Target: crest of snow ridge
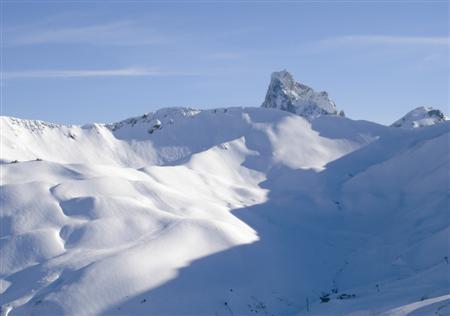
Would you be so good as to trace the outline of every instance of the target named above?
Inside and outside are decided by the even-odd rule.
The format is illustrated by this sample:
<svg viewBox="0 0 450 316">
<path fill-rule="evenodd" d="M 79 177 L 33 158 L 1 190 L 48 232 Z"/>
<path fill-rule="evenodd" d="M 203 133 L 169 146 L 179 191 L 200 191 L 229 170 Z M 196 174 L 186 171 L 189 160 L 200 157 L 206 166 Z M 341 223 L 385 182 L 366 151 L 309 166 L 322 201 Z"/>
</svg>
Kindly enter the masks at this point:
<svg viewBox="0 0 450 316">
<path fill-rule="evenodd" d="M 308 120 L 312 120 L 322 115 L 337 115 L 344 116 L 344 112 L 342 111 L 338 113 L 335 103 L 329 98 L 326 91 L 318 92 L 307 86 L 297 82 L 295 82 L 293 77 L 288 71 L 284 70 L 279 72 L 274 72 L 271 77 L 271 81 L 266 95 L 265 100 L 261 106 L 267 108 L 274 108 L 300 115 Z"/>
<path fill-rule="evenodd" d="M 390 126 L 410 129 L 422 127 L 429 126 L 443 122 L 449 120 L 449 118 L 443 114 L 440 110 L 429 107 L 419 107 L 409 112 L 403 117 L 399 120 L 394 123 Z"/>
</svg>

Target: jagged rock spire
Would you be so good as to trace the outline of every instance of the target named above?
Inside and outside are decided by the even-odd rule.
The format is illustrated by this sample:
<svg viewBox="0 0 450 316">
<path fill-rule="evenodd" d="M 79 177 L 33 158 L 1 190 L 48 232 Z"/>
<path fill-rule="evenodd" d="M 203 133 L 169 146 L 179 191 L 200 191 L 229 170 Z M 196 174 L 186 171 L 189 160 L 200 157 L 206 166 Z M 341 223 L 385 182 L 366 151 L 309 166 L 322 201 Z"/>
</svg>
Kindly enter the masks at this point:
<svg viewBox="0 0 450 316">
<path fill-rule="evenodd" d="M 327 92 L 316 92 L 311 88 L 295 81 L 292 75 L 287 70 L 283 70 L 278 72 L 274 72 L 271 77 L 271 81 L 264 101 L 261 107 L 274 108 L 293 113 L 301 116 L 309 120 L 312 120 L 322 115 L 339 115 L 344 116 L 342 111 L 338 114 L 335 103 L 329 98 Z"/>
</svg>

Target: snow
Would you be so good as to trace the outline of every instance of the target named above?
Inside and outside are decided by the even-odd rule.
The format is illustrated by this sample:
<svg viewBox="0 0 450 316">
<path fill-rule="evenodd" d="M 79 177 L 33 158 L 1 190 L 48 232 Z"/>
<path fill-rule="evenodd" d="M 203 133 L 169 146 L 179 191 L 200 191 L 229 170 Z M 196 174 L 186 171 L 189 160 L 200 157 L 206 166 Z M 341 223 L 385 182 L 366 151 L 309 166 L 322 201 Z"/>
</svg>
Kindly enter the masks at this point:
<svg viewBox="0 0 450 316">
<path fill-rule="evenodd" d="M 440 110 L 429 107 L 419 107 L 409 112 L 403 117 L 397 121 L 390 126 L 404 128 L 408 129 L 429 126 L 450 120 L 448 117 L 443 114 Z"/>
<path fill-rule="evenodd" d="M 388 316 L 386 315 L 395 316 L 402 316 L 410 314 L 410 313 L 426 306 L 448 300 L 450 300 L 450 295 L 444 295 L 439 297 L 431 299 L 426 299 L 422 301 L 402 306 L 386 312 L 381 315 Z M 432 312 L 432 310 L 428 310 L 427 313 Z M 423 308 L 422 310 L 424 313 Z"/>
<path fill-rule="evenodd" d="M 370 315 L 382 313 L 386 315 L 429 314 L 448 311 L 449 283 L 449 254 L 448 185 L 450 162 L 449 143 L 450 121 L 417 129 L 392 128 L 365 121 L 355 121 L 336 115 L 320 115 L 312 119 L 275 109 L 250 107 L 203 110 L 188 108 L 168 108 L 112 124 L 66 126 L 1 116 L 1 158 L 0 302 L 2 315 L 257 315 Z M 324 292 L 331 294 L 329 303 L 319 303 Z M 347 299 L 338 299 L 341 294 L 349 294 Z"/>
</svg>

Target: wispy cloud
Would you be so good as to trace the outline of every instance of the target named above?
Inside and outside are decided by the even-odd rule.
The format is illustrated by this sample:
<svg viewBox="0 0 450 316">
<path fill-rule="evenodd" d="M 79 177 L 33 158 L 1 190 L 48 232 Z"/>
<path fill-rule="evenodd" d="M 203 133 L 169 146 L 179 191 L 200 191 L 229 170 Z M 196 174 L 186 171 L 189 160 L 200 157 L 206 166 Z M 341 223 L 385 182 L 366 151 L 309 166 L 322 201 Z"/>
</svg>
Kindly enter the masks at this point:
<svg viewBox="0 0 450 316">
<path fill-rule="evenodd" d="M 141 77 L 146 76 L 150 77 L 152 76 L 156 77 L 167 76 L 190 76 L 195 75 L 194 73 L 168 72 L 161 71 L 151 68 L 120 68 L 120 69 L 88 70 L 43 70 L 21 71 L 4 72 L 2 77 L 6 79 L 23 78 L 78 78 L 101 77 Z"/>
<path fill-rule="evenodd" d="M 348 35 L 350 36 L 344 36 L 329 38 L 315 42 L 316 45 L 324 47 L 332 46 L 359 45 L 409 45 L 432 46 L 446 46 L 450 45 L 450 37 L 419 37 L 397 36 L 370 35 L 356 36 Z"/>
<path fill-rule="evenodd" d="M 14 30 L 12 34 L 8 34 L 6 44 L 13 45 L 24 45 L 47 44 L 70 44 L 79 43 L 99 45 L 145 45 L 165 42 L 165 38 L 151 30 L 141 28 L 129 21 L 123 21 L 119 22 L 70 27 L 49 27 L 32 30 L 26 29 L 18 30 Z"/>
</svg>

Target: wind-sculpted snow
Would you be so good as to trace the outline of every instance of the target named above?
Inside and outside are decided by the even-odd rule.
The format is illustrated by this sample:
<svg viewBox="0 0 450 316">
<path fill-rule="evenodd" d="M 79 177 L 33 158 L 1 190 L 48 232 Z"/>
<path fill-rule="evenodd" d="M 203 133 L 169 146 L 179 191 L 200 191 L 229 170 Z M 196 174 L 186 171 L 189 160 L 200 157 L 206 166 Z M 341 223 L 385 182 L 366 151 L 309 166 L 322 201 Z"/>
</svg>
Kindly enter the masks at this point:
<svg viewBox="0 0 450 316">
<path fill-rule="evenodd" d="M 161 110 L 114 124 L 67 126 L 2 117 L 1 168 L 0 302 L 3 315 L 296 315 L 376 314 L 445 313 L 449 310 L 448 192 L 450 160 L 449 148 L 450 122 L 414 130 L 398 129 L 336 116 L 322 116 L 310 123 L 301 117 L 286 112 L 262 108 L 235 108 L 208 110 L 181 108 Z"/>
<path fill-rule="evenodd" d="M 160 165 L 177 164 L 192 155 L 217 145 L 245 136 L 250 147 L 261 149 L 271 156 L 274 149 L 284 153 L 294 147 L 303 146 L 303 149 L 313 150 L 326 145 L 325 160 L 342 155 L 360 146 L 364 141 L 350 141 L 344 139 L 329 140 L 318 136 L 318 132 L 305 127 L 309 124 L 302 118 L 276 110 L 252 108 L 229 108 L 210 110 L 197 110 L 186 108 L 175 108 L 162 110 L 113 124 L 94 124 L 83 126 L 56 126 L 50 129 L 43 122 L 40 130 L 25 128 L 30 121 L 26 121 L 21 125 L 13 124 L 17 119 L 5 117 L 1 118 L 3 129 L 3 151 L 1 159 L 5 161 L 43 159 L 55 162 L 109 164 L 139 168 L 148 165 Z M 296 160 L 286 157 L 286 159 L 300 167 L 320 167 L 324 162 L 322 156 L 311 156 Z M 303 145 L 306 136 L 310 141 L 307 146 Z M 269 160 L 265 159 L 263 163 L 268 164 Z"/>
<path fill-rule="evenodd" d="M 442 122 L 450 120 L 447 116 L 438 109 L 435 109 L 431 107 L 419 107 L 409 112 L 403 117 L 392 124 L 393 127 L 397 127 L 409 129 L 422 127 L 434 125 Z"/>
</svg>

